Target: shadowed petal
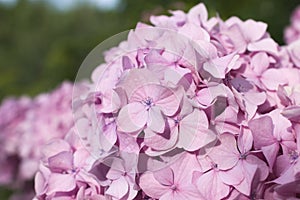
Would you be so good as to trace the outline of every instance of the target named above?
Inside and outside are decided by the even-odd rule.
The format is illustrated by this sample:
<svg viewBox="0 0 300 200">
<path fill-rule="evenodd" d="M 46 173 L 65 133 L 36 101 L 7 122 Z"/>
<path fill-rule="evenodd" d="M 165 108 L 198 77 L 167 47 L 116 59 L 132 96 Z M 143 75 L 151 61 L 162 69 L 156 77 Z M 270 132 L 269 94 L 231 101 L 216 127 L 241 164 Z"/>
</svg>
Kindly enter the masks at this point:
<svg viewBox="0 0 300 200">
<path fill-rule="evenodd" d="M 73 175 L 69 174 L 60 174 L 54 173 L 50 175 L 48 182 L 48 190 L 45 194 L 50 195 L 56 192 L 67 192 L 71 191 L 76 188 L 76 183 L 74 178 Z"/>
<path fill-rule="evenodd" d="M 273 134 L 274 126 L 272 120 L 269 116 L 265 116 L 258 119 L 251 120 L 249 123 L 249 127 L 253 135 L 254 143 L 254 147 L 257 149 L 261 148 L 261 147 L 270 145 L 274 143 L 275 141 Z"/>
<path fill-rule="evenodd" d="M 156 180 L 161 184 L 165 186 L 169 186 L 173 185 L 174 181 L 174 174 L 172 169 L 168 167 L 153 173 Z"/>
<path fill-rule="evenodd" d="M 129 189 L 129 186 L 125 178 L 124 177 L 120 177 L 119 179 L 112 181 L 112 182 L 109 187 L 107 191 L 106 189 L 106 194 L 118 199 L 120 199 L 126 195 Z"/>
</svg>

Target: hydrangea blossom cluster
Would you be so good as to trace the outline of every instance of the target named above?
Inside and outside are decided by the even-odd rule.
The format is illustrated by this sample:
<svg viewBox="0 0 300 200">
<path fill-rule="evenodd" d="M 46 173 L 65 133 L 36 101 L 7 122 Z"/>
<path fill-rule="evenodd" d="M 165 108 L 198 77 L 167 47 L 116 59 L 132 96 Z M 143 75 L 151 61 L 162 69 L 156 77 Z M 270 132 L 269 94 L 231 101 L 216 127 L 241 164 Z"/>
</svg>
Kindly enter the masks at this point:
<svg viewBox="0 0 300 200">
<path fill-rule="evenodd" d="M 52 109 L 66 101 L 59 98 L 70 96 L 62 91 L 57 99 L 37 97 L 36 103 L 31 103 L 27 98 L 12 102 L 21 115 L 17 114 L 1 122 L 9 133 L 8 141 L 14 141 L 18 139 L 11 127 L 18 127 L 17 134 L 21 134 L 25 145 L 8 145 L 21 150 L 26 168 L 36 156 L 41 156 L 39 169 L 35 177 L 35 199 L 109 199 L 114 200 L 137 199 L 186 199 L 190 200 L 211 199 L 294 199 L 299 196 L 300 170 L 299 152 L 300 148 L 300 39 L 291 42 L 286 46 L 280 46 L 272 39 L 267 31 L 267 24 L 249 19 L 244 21 L 234 16 L 224 21 L 218 17 L 209 18 L 204 4 L 199 4 L 186 13 L 180 10 L 171 12 L 171 16 L 151 16 L 151 25 L 139 23 L 135 29 L 129 32 L 127 40 L 105 53 L 105 63 L 97 67 L 91 75 L 91 82 L 84 87 L 80 87 L 81 94 L 73 98 L 74 123 L 68 120 L 72 119 L 72 112 Z M 59 138 L 50 142 L 36 154 L 31 150 L 51 137 Z M 35 109 L 36 104 L 51 101 L 48 109 Z M 21 174 L 24 178 L 32 174 L 27 170 Z M 71 106 L 69 99 L 64 108 Z M 36 138 L 32 138 L 32 133 L 36 133 Z"/>
<path fill-rule="evenodd" d="M 0 108 L 1 119 L 0 124 L 1 129 L 0 136 L 0 150 L 1 154 L 0 161 L 1 165 L 0 178 L 0 184 L 13 187 L 22 188 L 26 186 L 26 181 L 31 181 L 37 172 L 43 146 L 50 140 L 56 138 L 64 138 L 73 126 L 74 125 L 71 104 L 72 100 L 73 84 L 65 81 L 60 87 L 49 93 L 41 94 L 34 98 L 24 97 L 17 99 L 12 98 L 4 100 Z"/>
<path fill-rule="evenodd" d="M 296 8 L 292 15 L 290 20 L 291 22 L 291 24 L 285 29 L 284 34 L 284 38 L 286 43 L 289 44 L 293 42 L 294 41 L 298 40 L 300 36 L 300 6 L 297 8 Z"/>
</svg>

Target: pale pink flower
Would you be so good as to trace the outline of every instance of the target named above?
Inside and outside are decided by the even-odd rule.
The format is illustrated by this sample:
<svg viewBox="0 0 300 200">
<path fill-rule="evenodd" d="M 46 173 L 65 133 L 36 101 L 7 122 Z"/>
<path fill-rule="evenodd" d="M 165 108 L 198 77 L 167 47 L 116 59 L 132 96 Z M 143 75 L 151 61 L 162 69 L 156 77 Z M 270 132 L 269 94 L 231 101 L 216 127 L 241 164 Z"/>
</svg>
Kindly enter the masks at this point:
<svg viewBox="0 0 300 200">
<path fill-rule="evenodd" d="M 275 110 L 270 113 L 257 119 L 255 119 L 249 122 L 249 127 L 251 130 L 253 136 L 255 149 L 261 149 L 269 164 L 270 171 L 272 171 L 274 163 L 278 154 L 279 148 L 282 148 L 283 152 L 287 152 L 291 148 L 296 145 L 294 141 L 295 137 L 290 130 L 291 126 L 291 122 L 280 114 L 280 110 Z"/>
<path fill-rule="evenodd" d="M 299 39 L 300 37 L 300 7 L 297 7 L 292 14 L 290 20 L 291 24 L 284 30 L 284 38 L 286 43 L 289 44 Z"/>
<path fill-rule="evenodd" d="M 140 178 L 140 186 L 147 195 L 156 199 L 172 199 L 176 200 L 185 199 L 195 200 L 204 199 L 201 194 L 197 191 L 196 187 L 192 183 L 193 171 L 201 171 L 201 168 L 194 154 L 185 153 L 177 160 L 171 165 L 158 171 L 152 172 L 145 172 Z"/>
<path fill-rule="evenodd" d="M 181 99 L 177 96 L 175 92 L 168 88 L 160 85 L 152 84 L 148 84 L 140 87 L 133 91 L 132 95 L 129 98 L 129 103 L 121 109 L 118 115 L 117 120 L 118 130 L 129 133 L 135 132 L 141 130 L 146 125 L 153 131 L 162 133 L 165 128 L 165 116 L 173 116 L 178 109 Z"/>
</svg>

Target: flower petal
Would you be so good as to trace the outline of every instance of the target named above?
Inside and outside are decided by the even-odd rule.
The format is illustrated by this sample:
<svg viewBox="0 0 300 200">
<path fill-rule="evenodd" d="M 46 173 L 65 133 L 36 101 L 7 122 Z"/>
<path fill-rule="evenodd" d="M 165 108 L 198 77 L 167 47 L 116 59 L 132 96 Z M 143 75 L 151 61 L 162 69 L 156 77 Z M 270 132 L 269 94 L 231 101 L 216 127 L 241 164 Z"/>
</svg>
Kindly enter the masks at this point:
<svg viewBox="0 0 300 200">
<path fill-rule="evenodd" d="M 168 193 L 169 188 L 168 186 L 164 186 L 159 183 L 155 178 L 153 174 L 154 173 L 149 172 L 145 172 L 140 178 L 140 182 L 139 184 L 142 190 L 149 196 L 156 199 L 160 199 L 167 191 Z"/>
<path fill-rule="evenodd" d="M 146 124 L 148 117 L 148 112 L 143 104 L 135 102 L 127 105 L 123 107 L 120 111 L 116 121 L 117 123 L 118 129 L 119 131 L 129 133 L 134 132 L 139 130 L 146 125 Z"/>
<path fill-rule="evenodd" d="M 66 151 L 64 151 L 56 155 L 51 157 L 48 159 L 49 167 L 51 170 L 52 171 L 60 172 L 72 169 L 73 167 L 73 156 L 72 152 Z"/>
<path fill-rule="evenodd" d="M 194 151 L 203 147 L 216 139 L 216 136 L 213 132 L 208 129 L 208 120 L 206 114 L 202 111 L 195 109 L 192 113 L 187 116 L 180 122 L 179 129 L 179 134 L 178 147 L 181 147 L 188 151 Z"/>
<path fill-rule="evenodd" d="M 48 189 L 46 193 L 48 195 L 55 194 L 53 193 L 60 192 L 68 192 L 73 190 L 74 188 L 75 190 L 76 184 L 75 179 L 72 174 L 64 174 L 52 173 L 49 178 L 48 183 Z"/>
<path fill-rule="evenodd" d="M 148 114 L 149 112 L 149 115 L 147 125 L 150 129 L 156 132 L 161 133 L 164 131 L 165 127 L 165 121 L 162 114 L 160 109 L 158 107 L 154 106 L 155 107 L 150 108 Z"/>
<path fill-rule="evenodd" d="M 219 169 L 226 170 L 230 169 L 235 166 L 239 159 L 239 153 L 237 149 L 237 146 L 235 137 L 233 135 L 225 133 L 226 134 L 222 134 L 219 139 L 220 139 L 221 144 L 218 146 L 213 147 L 213 148 L 209 154 L 209 157 L 217 164 Z"/>
<path fill-rule="evenodd" d="M 262 147 L 270 145 L 274 143 L 275 141 L 273 134 L 274 126 L 271 117 L 267 116 L 265 116 L 260 118 L 252 120 L 249 123 L 249 127 L 252 133 L 254 141 L 254 146 L 256 149 L 260 149 Z"/>
<path fill-rule="evenodd" d="M 213 170 L 203 174 L 197 181 L 197 187 L 200 192 L 205 198 L 206 199 L 222 199 L 228 195 L 230 191 L 230 186 L 227 185 L 223 183 L 219 176 L 217 171 Z"/>
<path fill-rule="evenodd" d="M 106 191 L 105 194 L 109 195 L 117 199 L 121 199 L 126 195 L 129 190 L 129 186 L 125 178 L 124 177 L 120 177 L 119 179 L 112 181 L 112 182 L 109 187 Z"/>
<path fill-rule="evenodd" d="M 163 169 L 155 172 L 153 173 L 154 177 L 161 185 L 168 186 L 172 186 L 174 183 L 174 175 L 173 170 L 169 167 L 167 167 Z"/>
</svg>

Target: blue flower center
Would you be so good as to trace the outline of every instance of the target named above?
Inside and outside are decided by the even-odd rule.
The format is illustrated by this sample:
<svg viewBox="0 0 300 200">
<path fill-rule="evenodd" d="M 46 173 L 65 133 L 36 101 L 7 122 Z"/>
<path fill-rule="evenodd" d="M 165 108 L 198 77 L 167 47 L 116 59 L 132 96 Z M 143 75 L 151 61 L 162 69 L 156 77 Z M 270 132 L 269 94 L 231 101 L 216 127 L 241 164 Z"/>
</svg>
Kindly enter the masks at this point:
<svg viewBox="0 0 300 200">
<path fill-rule="evenodd" d="M 142 104 L 146 106 L 147 108 L 148 109 L 153 106 L 154 106 L 154 103 L 152 98 L 150 97 L 148 97 L 142 101 Z"/>
<path fill-rule="evenodd" d="M 243 159 L 247 159 L 246 158 L 248 154 L 249 153 L 241 153 L 239 157 L 239 158 L 243 160 Z"/>
<path fill-rule="evenodd" d="M 289 153 L 290 158 L 290 162 L 293 163 L 297 161 L 299 157 L 299 155 L 298 151 L 294 150 Z"/>
</svg>

